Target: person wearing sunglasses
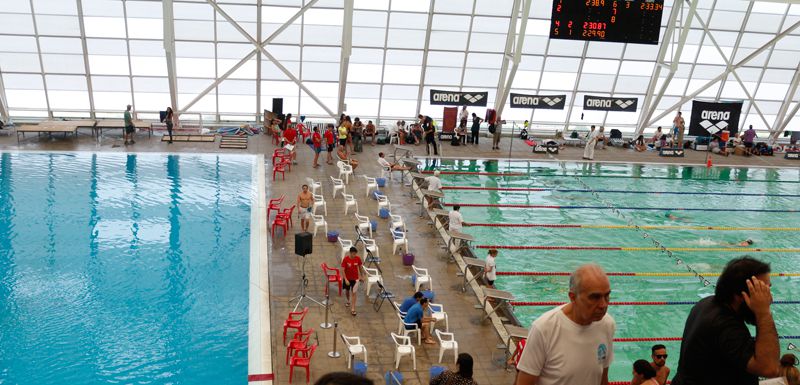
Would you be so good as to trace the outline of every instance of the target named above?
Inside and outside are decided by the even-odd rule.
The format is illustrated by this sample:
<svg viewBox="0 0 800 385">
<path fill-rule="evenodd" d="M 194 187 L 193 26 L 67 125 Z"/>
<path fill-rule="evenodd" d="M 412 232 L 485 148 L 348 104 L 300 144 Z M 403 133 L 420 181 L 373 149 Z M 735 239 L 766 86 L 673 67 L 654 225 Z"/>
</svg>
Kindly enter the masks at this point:
<svg viewBox="0 0 800 385">
<path fill-rule="evenodd" d="M 667 351 L 665 346 L 661 344 L 655 344 L 651 349 L 652 355 L 651 353 L 652 360 L 650 364 L 656 372 L 656 380 L 659 385 L 665 385 L 667 381 L 670 371 L 669 367 L 666 366 L 666 360 L 668 356 Z"/>
</svg>

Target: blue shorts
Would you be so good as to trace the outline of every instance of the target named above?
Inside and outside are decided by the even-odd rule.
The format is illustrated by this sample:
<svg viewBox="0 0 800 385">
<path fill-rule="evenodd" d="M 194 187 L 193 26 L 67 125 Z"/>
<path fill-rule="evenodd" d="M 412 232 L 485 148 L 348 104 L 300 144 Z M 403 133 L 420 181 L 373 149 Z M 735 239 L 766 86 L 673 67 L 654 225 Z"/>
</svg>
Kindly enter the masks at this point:
<svg viewBox="0 0 800 385">
<path fill-rule="evenodd" d="M 316 153 L 318 154 L 322 152 L 322 148 L 320 147 L 314 147 L 315 154 Z"/>
</svg>

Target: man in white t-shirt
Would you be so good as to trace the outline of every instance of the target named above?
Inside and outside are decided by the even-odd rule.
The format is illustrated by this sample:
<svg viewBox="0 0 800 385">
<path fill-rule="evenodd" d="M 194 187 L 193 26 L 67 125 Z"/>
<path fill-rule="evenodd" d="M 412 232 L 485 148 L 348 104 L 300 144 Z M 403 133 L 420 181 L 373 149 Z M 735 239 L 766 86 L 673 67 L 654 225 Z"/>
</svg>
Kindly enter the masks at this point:
<svg viewBox="0 0 800 385">
<path fill-rule="evenodd" d="M 616 328 L 615 321 L 607 313 L 611 292 L 609 279 L 601 267 L 594 264 L 587 264 L 578 268 L 570 277 L 569 297 L 570 302 L 545 313 L 533 322 L 517 368 L 516 385 L 608 385 L 608 369 L 613 359 L 613 339 Z"/>
<path fill-rule="evenodd" d="M 453 210 L 449 212 L 448 216 L 449 230 L 452 231 L 462 232 L 463 225 L 464 223 L 462 214 L 460 212 L 460 205 L 457 204 L 453 206 Z"/>
<path fill-rule="evenodd" d="M 495 289 L 494 283 L 496 280 L 496 258 L 499 252 L 495 249 L 489 249 L 488 253 L 485 261 L 484 272 L 489 287 Z"/>
<path fill-rule="evenodd" d="M 427 189 L 434 191 L 441 192 L 442 188 L 442 184 L 439 176 L 441 171 L 434 171 L 433 176 L 426 177 L 425 180 L 427 183 Z M 428 210 L 432 210 L 433 206 L 439 200 L 428 197 L 425 198 L 428 199 Z"/>
</svg>

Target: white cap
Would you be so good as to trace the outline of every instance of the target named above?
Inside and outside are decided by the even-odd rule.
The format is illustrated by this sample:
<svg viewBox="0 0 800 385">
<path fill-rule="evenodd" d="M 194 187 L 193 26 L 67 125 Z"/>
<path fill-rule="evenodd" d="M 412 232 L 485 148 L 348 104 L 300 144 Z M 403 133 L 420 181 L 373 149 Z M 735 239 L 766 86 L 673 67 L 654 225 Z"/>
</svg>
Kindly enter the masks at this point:
<svg viewBox="0 0 800 385">
<path fill-rule="evenodd" d="M 434 173 L 434 176 L 438 176 L 440 175 L 440 171 L 438 170 L 437 169 Z"/>
</svg>

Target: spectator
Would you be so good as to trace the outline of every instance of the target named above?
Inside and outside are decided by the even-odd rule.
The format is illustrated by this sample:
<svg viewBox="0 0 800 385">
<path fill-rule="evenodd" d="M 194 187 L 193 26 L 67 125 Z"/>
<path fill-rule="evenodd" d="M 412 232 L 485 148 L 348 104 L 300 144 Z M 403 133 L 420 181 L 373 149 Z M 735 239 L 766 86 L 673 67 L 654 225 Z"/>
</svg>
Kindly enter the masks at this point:
<svg viewBox="0 0 800 385">
<path fill-rule="evenodd" d="M 670 371 L 669 367 L 666 366 L 666 360 L 668 356 L 667 351 L 665 346 L 661 344 L 655 344 L 651 349 L 651 356 L 652 360 L 649 365 L 655 370 L 656 374 L 655 379 L 659 385 L 665 385 L 668 379 Z"/>
<path fill-rule="evenodd" d="M 417 324 L 417 328 L 421 331 L 423 342 L 427 344 L 436 344 L 430 333 L 430 327 L 435 320 L 431 317 L 424 316 L 429 307 L 428 298 L 422 298 L 419 302 L 411 307 L 404 318 L 404 323 L 413 324 Z M 406 326 L 406 328 L 410 328 L 410 326 Z"/>
<path fill-rule="evenodd" d="M 357 254 L 357 250 L 355 247 L 351 247 L 348 254 L 343 259 L 341 265 L 344 271 L 344 275 L 342 284 L 345 291 L 345 307 L 349 307 L 353 317 L 357 315 L 356 311 L 357 289 L 356 285 L 361 279 L 360 272 L 363 264 L 361 259 Z"/>
<path fill-rule="evenodd" d="M 611 289 L 607 275 L 599 265 L 589 264 L 580 267 L 571 274 L 569 285 L 569 302 L 545 313 L 533 322 L 518 365 L 516 385 L 593 385 L 608 384 L 608 369 L 613 359 L 613 339 L 616 327 L 613 318 L 607 314 Z"/>
<path fill-rule="evenodd" d="M 292 126 L 292 114 L 288 113 L 290 114 L 287 114 L 281 124 L 281 130 L 285 131 L 287 129 Z"/>
<path fill-rule="evenodd" d="M 753 154 L 754 140 L 757 136 L 757 135 L 751 124 L 748 130 L 745 131 L 741 136 L 742 141 L 745 147 L 746 154 L 751 155 Z"/>
<path fill-rule="evenodd" d="M 396 131 L 398 135 L 398 141 L 400 145 L 402 145 L 406 144 L 408 140 L 407 135 L 408 137 L 408 132 L 406 129 L 406 125 L 405 121 L 401 120 L 400 120 L 396 122 Z"/>
<path fill-rule="evenodd" d="M 462 232 L 463 225 L 464 223 L 462 214 L 460 212 L 460 205 L 456 204 L 453 206 L 453 210 L 450 211 L 448 215 L 449 230 L 452 231 Z"/>
<path fill-rule="evenodd" d="M 410 168 L 402 165 L 398 163 L 392 163 L 386 160 L 384 152 L 379 152 L 378 157 L 378 162 L 381 167 L 385 168 L 389 171 L 403 171 L 410 170 Z"/>
<path fill-rule="evenodd" d="M 469 118 L 469 114 L 467 110 L 467 105 L 463 106 L 461 111 L 460 114 L 460 121 L 459 128 L 466 130 L 467 122 Z"/>
<path fill-rule="evenodd" d="M 462 353 L 457 356 L 456 366 L 457 370 L 455 372 L 448 370 L 445 371 L 430 380 L 429 385 L 478 385 L 473 379 L 473 358 L 468 353 Z"/>
<path fill-rule="evenodd" d="M 495 127 L 493 134 L 493 148 L 491 149 L 495 149 L 499 150 L 499 144 L 502 133 L 502 127 L 505 122 L 500 116 L 497 116 Z"/>
<path fill-rule="evenodd" d="M 780 370 L 780 377 L 783 381 L 782 385 L 800 385 L 800 371 L 797 370 L 798 361 L 797 357 L 793 354 L 789 353 L 783 355 L 780 360 L 781 367 Z M 761 384 L 766 385 L 766 381 L 762 381 Z M 777 383 L 773 384 L 777 385 Z"/>
<path fill-rule="evenodd" d="M 353 131 L 353 123 L 350 117 L 351 116 L 345 115 L 343 125 L 346 129 L 347 133 L 346 144 L 350 146 L 350 153 L 354 152 L 352 133 Z"/>
<path fill-rule="evenodd" d="M 301 220 L 301 228 L 303 232 L 307 231 L 310 222 L 312 218 L 313 198 L 312 193 L 308 191 L 309 187 L 306 184 L 302 185 L 302 192 L 298 195 L 296 204 L 298 209 L 298 215 Z"/>
<path fill-rule="evenodd" d="M 470 142 L 478 146 L 479 142 L 480 125 L 482 121 L 483 120 L 474 113 L 472 113 L 472 120 L 473 120 L 471 128 L 471 138 Z"/>
<path fill-rule="evenodd" d="M 600 131 L 596 131 L 593 124 L 589 133 L 587 137 L 587 141 L 584 152 L 583 159 L 589 160 L 593 160 L 594 153 L 595 147 L 599 139 L 602 135 L 603 128 L 601 127 Z"/>
<path fill-rule="evenodd" d="M 420 124 L 416 123 L 415 123 L 411 125 L 411 134 L 413 134 L 406 138 L 408 139 L 406 140 L 411 139 L 414 141 L 409 144 L 413 144 L 418 145 L 421 143 L 423 135 L 423 130 Z"/>
<path fill-rule="evenodd" d="M 128 104 L 124 113 L 124 131 L 123 135 L 124 141 L 124 145 L 135 144 L 134 138 L 135 130 L 135 126 L 132 119 L 132 106 Z"/>
<path fill-rule="evenodd" d="M 731 385 L 758 384 L 758 376 L 777 377 L 780 370 L 778 336 L 770 308 L 772 297 L 770 290 L 770 265 L 746 256 L 730 260 L 716 283 L 715 294 L 699 301 L 692 309 L 685 324 L 677 372 L 671 383 L 677 385 L 722 384 Z M 746 324 L 755 325 L 757 330 L 754 340 Z"/>
<path fill-rule="evenodd" d="M 333 155 L 334 149 L 336 145 L 336 140 L 334 131 L 335 129 L 334 125 L 329 122 L 326 126 L 326 130 L 324 136 L 326 142 L 327 150 L 327 157 L 326 164 L 333 164 Z"/>
<path fill-rule="evenodd" d="M 315 154 L 313 161 L 313 167 L 316 168 L 320 166 L 318 163 L 319 156 L 322 150 L 322 137 L 319 131 L 319 127 L 314 127 L 312 135 L 312 146 Z"/>
<path fill-rule="evenodd" d="M 720 137 L 716 135 L 712 136 L 712 140 L 709 144 L 709 148 L 712 153 L 728 156 L 728 153 L 726 147 L 726 142 L 722 141 Z"/>
<path fill-rule="evenodd" d="M 337 150 L 337 156 L 343 161 L 351 165 L 354 171 L 357 167 L 358 167 L 359 163 L 357 159 L 353 158 L 348 158 L 347 149 L 346 150 L 346 145 L 340 145 Z"/>
<path fill-rule="evenodd" d="M 289 150 L 291 155 L 290 157 L 293 164 L 297 165 L 296 158 L 296 154 L 297 148 L 296 150 L 297 140 L 297 131 L 294 126 L 287 126 L 283 133 L 284 146 L 291 145 Z"/>
<path fill-rule="evenodd" d="M 645 360 L 641 359 L 634 362 L 633 367 L 633 379 L 630 385 L 660 385 L 656 379 L 656 370 Z"/>
<path fill-rule="evenodd" d="M 332 372 L 324 375 L 317 380 L 313 385 L 374 385 L 373 381 L 367 378 L 348 372 Z"/>
<path fill-rule="evenodd" d="M 643 135 L 639 135 L 639 137 L 635 140 L 634 145 L 635 150 L 638 152 L 643 152 L 647 150 L 647 147 L 644 141 L 644 137 Z"/>
<path fill-rule="evenodd" d="M 368 135 L 370 138 L 370 143 L 373 147 L 375 145 L 376 127 L 373 122 L 373 121 L 369 120 L 364 131 L 364 137 L 365 139 Z"/>
<path fill-rule="evenodd" d="M 673 120 L 672 140 L 673 148 L 680 145 L 679 141 L 682 140 L 682 136 L 685 124 L 685 122 L 680 111 L 679 110 Z"/>
<path fill-rule="evenodd" d="M 172 144 L 173 142 L 173 137 L 174 117 L 174 113 L 171 107 L 167 107 L 165 116 L 164 120 L 164 124 L 165 122 L 168 133 L 169 139 L 168 144 Z"/>
<path fill-rule="evenodd" d="M 349 135 L 349 129 L 343 116 L 342 122 L 338 128 L 339 151 L 344 153 L 344 158 L 347 158 L 348 154 L 346 146 Z"/>
<path fill-rule="evenodd" d="M 494 283 L 496 280 L 496 258 L 499 252 L 495 249 L 489 249 L 488 253 L 485 261 L 484 272 L 489 287 L 493 289 L 495 288 Z"/>
<path fill-rule="evenodd" d="M 438 156 L 438 149 L 436 141 L 436 129 L 434 120 L 429 116 L 420 114 L 418 115 L 419 123 L 422 127 L 426 144 L 426 154 L 430 156 L 430 147 L 433 147 L 434 156 Z"/>
<path fill-rule="evenodd" d="M 658 126 L 656 131 L 651 139 L 653 146 L 657 148 L 661 146 L 658 145 L 662 135 L 663 135 L 661 126 Z"/>
<path fill-rule="evenodd" d="M 422 292 L 416 292 L 413 296 L 407 297 L 401 304 L 399 308 L 399 312 L 407 313 L 412 306 L 418 303 L 424 297 Z"/>
<path fill-rule="evenodd" d="M 360 120 L 360 118 L 356 117 L 352 125 L 351 132 L 352 141 L 353 147 L 354 152 L 362 152 L 363 148 L 362 147 L 362 139 L 364 127 L 363 123 Z"/>
</svg>

